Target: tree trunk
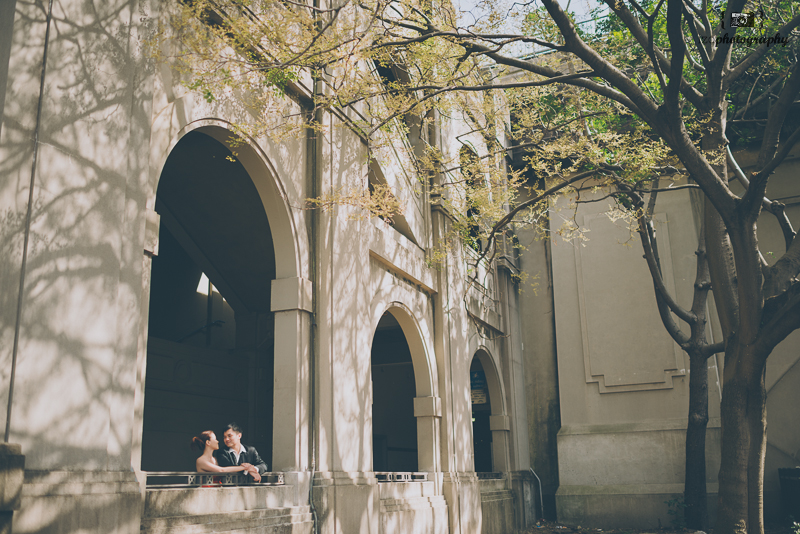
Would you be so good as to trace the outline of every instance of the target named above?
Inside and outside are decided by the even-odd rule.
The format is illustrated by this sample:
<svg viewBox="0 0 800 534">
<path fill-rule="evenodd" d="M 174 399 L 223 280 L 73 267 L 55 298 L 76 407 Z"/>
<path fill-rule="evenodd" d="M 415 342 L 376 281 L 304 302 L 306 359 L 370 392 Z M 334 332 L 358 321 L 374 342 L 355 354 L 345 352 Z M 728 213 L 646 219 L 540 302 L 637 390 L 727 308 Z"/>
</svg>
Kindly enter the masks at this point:
<svg viewBox="0 0 800 534">
<path fill-rule="evenodd" d="M 719 498 L 716 534 L 763 534 L 763 500 L 760 496 L 763 479 L 763 466 L 765 447 L 766 419 L 764 377 L 765 359 L 755 352 L 754 347 L 742 344 L 735 335 L 729 342 L 726 352 L 721 410 L 722 428 L 722 452 L 719 479 Z"/>
<path fill-rule="evenodd" d="M 689 410 L 686 440 L 685 483 L 684 496 L 684 518 L 687 527 L 698 530 L 704 530 L 708 525 L 705 446 L 708 417 L 708 367 L 706 358 L 698 349 L 687 351 L 690 359 L 689 392 Z"/>
<path fill-rule="evenodd" d="M 766 447 L 766 406 L 765 365 L 762 365 L 758 376 L 754 376 L 748 392 L 748 422 L 750 434 L 750 451 L 748 471 L 748 534 L 764 534 L 763 499 L 763 482 Z"/>
</svg>

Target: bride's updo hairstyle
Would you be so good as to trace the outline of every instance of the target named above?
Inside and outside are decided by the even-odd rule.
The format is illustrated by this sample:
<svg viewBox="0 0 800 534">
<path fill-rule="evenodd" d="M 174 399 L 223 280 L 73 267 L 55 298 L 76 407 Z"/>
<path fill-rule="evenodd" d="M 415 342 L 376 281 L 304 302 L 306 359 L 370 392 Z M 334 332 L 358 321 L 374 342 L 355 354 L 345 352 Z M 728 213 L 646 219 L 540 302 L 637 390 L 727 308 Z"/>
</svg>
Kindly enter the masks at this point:
<svg viewBox="0 0 800 534">
<path fill-rule="evenodd" d="M 207 430 L 192 438 L 190 447 L 197 448 L 199 452 L 203 452 L 205 448 L 206 443 L 210 438 L 211 434 L 214 433 L 210 430 Z"/>
</svg>

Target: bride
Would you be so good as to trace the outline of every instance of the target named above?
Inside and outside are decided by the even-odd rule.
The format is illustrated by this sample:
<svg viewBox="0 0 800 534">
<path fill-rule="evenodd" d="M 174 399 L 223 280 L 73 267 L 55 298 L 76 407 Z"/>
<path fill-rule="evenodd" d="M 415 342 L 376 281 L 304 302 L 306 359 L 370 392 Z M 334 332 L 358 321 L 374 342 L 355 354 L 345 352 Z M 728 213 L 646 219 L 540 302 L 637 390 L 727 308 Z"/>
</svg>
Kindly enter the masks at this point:
<svg viewBox="0 0 800 534">
<path fill-rule="evenodd" d="M 219 466 L 216 459 L 213 455 L 214 451 L 219 450 L 219 443 L 213 431 L 207 430 L 192 438 L 191 446 L 202 453 L 196 460 L 196 468 L 198 472 L 244 472 L 249 474 L 258 473 L 257 468 L 251 464 L 245 463 L 235 466 L 223 467 Z"/>
</svg>

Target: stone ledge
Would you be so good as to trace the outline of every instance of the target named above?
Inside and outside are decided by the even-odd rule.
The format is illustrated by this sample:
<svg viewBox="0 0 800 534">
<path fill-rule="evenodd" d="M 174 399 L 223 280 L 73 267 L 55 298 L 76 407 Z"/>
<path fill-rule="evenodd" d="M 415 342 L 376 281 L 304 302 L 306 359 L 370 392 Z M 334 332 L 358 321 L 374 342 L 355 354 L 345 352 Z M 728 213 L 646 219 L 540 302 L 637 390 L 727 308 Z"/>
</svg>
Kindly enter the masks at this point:
<svg viewBox="0 0 800 534">
<path fill-rule="evenodd" d="M 443 496 L 432 496 L 428 497 L 417 497 L 405 499 L 382 499 L 380 506 L 380 513 L 390 513 L 412 511 L 430 509 L 447 508 L 447 504 Z"/>
<path fill-rule="evenodd" d="M 492 502 L 510 500 L 514 500 L 514 495 L 513 491 L 509 490 L 504 490 L 500 491 L 481 492 L 481 503 Z"/>
<path fill-rule="evenodd" d="M 378 481 L 375 477 L 374 472 L 362 472 L 358 471 L 352 472 L 336 471 L 334 472 L 328 471 L 322 472 L 315 472 L 314 475 L 313 485 L 315 489 L 321 487 L 338 486 L 377 485 Z"/>
<path fill-rule="evenodd" d="M 197 534 L 215 532 L 265 531 L 277 533 L 288 532 L 311 532 L 313 523 L 312 515 L 308 506 L 275 509 L 259 510 L 167 517 L 142 520 L 141 532 L 148 534 Z"/>
<path fill-rule="evenodd" d="M 471 472 L 443 472 L 443 483 L 460 484 L 479 484 L 479 478 L 475 472 L 469 471 Z"/>
<path fill-rule="evenodd" d="M 17 444 L 4 443 L 0 443 L 0 511 L 11 514 L 11 511 L 19 509 L 22 492 L 24 477 L 24 468 L 25 458 L 21 453 L 21 446 Z"/>
<path fill-rule="evenodd" d="M 681 431 L 685 431 L 687 427 L 687 422 L 684 417 L 683 419 L 679 419 L 655 421 L 625 423 L 603 424 L 571 424 L 563 425 L 557 434 L 560 436 L 569 435 L 602 434 L 643 432 L 671 431 L 674 430 Z M 721 423 L 719 418 L 709 418 L 708 429 L 720 428 Z"/>
<path fill-rule="evenodd" d="M 678 484 L 643 484 L 609 485 L 561 485 L 556 492 L 556 496 L 580 496 L 603 495 L 657 495 L 682 494 L 684 490 L 684 483 Z M 716 494 L 718 490 L 718 483 L 709 483 L 707 485 L 707 490 L 708 494 Z"/>
<path fill-rule="evenodd" d="M 122 494 L 140 494 L 141 489 L 134 473 L 130 472 L 101 471 L 97 472 L 85 471 L 70 472 L 66 471 L 56 471 L 26 470 L 22 493 L 23 497 L 37 497 L 83 495 Z"/>
<path fill-rule="evenodd" d="M 146 490 L 143 518 L 164 518 L 182 516 L 194 516 L 210 514 L 222 514 L 236 512 L 282 510 L 293 506 L 294 486 L 283 486 L 254 486 L 152 489 Z"/>
</svg>

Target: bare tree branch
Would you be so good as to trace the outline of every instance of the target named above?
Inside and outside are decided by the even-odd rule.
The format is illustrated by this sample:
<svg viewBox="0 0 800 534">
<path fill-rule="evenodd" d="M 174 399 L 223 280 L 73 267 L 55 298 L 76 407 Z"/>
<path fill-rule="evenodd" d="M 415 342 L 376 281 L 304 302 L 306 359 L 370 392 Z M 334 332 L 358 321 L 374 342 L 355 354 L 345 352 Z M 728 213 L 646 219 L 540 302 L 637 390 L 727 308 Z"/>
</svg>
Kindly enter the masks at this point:
<svg viewBox="0 0 800 534">
<path fill-rule="evenodd" d="M 764 209 L 776 217 L 784 237 L 786 251 L 789 248 L 797 233 L 793 229 L 791 222 L 785 212 L 785 207 L 782 203 L 769 200 L 766 196 L 762 198 L 762 205 Z M 726 149 L 728 161 L 736 177 L 745 189 L 749 189 L 750 183 L 734 157 L 728 145 Z"/>
<path fill-rule="evenodd" d="M 689 342 L 689 336 L 681 331 L 669 314 L 670 311 L 687 323 L 691 325 L 696 319 L 695 315 L 681 307 L 668 291 L 664 282 L 659 260 L 657 256 L 657 250 L 654 243 L 656 238 L 651 216 L 656 193 L 652 193 L 651 198 L 651 206 L 638 217 L 639 232 L 643 247 L 644 253 L 658 299 L 668 308 L 667 313 L 660 312 L 662 321 L 670 334 L 680 345 Z"/>
</svg>

